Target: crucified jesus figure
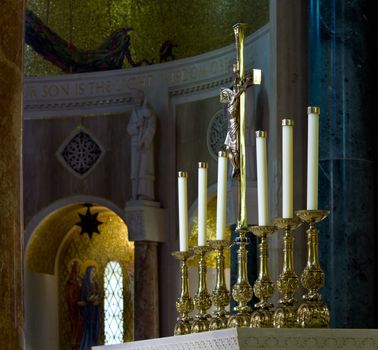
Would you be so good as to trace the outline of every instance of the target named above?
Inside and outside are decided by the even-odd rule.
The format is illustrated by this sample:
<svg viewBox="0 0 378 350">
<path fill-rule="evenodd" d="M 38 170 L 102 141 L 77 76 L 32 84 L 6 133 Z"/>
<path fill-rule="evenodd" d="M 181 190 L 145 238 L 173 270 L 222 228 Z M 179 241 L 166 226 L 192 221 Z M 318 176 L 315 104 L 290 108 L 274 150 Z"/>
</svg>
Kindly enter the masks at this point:
<svg viewBox="0 0 378 350">
<path fill-rule="evenodd" d="M 226 88 L 221 90 L 221 102 L 227 103 L 227 107 L 229 122 L 226 138 L 224 143 L 226 147 L 226 151 L 233 167 L 232 178 L 239 179 L 240 177 L 240 166 L 239 153 L 240 149 L 239 136 L 239 100 L 241 94 L 247 90 L 249 86 L 253 85 L 253 76 L 249 75 L 239 84 L 234 84 L 233 89 Z"/>
</svg>

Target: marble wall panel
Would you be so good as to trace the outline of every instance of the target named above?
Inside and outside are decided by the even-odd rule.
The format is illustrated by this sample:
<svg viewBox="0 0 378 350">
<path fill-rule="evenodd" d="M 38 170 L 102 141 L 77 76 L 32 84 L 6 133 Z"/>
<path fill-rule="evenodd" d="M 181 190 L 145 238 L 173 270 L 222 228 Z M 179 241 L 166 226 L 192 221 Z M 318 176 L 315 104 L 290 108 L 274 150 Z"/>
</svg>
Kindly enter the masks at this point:
<svg viewBox="0 0 378 350">
<path fill-rule="evenodd" d="M 24 0 L 6 0 L 1 3 L 0 22 L 1 29 L 0 34 L 0 150 L 0 210 L 1 214 L 0 227 L 0 335 L 2 349 L 23 349 L 23 340 L 22 263 L 22 248 L 21 229 L 22 225 L 21 194 L 22 189 L 21 176 L 22 113 L 23 51 L 23 22 Z"/>
</svg>

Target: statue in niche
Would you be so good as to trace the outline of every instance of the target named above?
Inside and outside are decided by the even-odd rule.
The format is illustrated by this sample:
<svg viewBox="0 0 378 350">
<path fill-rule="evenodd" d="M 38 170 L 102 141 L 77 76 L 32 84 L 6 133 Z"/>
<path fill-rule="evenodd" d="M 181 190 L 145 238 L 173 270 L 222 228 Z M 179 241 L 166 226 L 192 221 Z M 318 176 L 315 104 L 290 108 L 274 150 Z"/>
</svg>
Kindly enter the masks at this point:
<svg viewBox="0 0 378 350">
<path fill-rule="evenodd" d="M 221 103 L 227 103 L 227 109 L 229 121 L 229 125 L 226 137 L 224 144 L 225 144 L 227 153 L 233 167 L 232 178 L 236 179 L 240 179 L 240 174 L 239 153 L 240 149 L 239 130 L 239 99 L 241 94 L 246 91 L 248 87 L 252 85 L 252 76 L 248 76 L 243 80 L 242 84 L 238 83 L 238 78 L 235 79 L 233 89 L 225 88 L 221 90 Z M 234 64 L 234 74 L 237 67 Z"/>
<path fill-rule="evenodd" d="M 80 308 L 79 304 L 80 298 L 81 284 L 82 286 L 80 275 L 80 264 L 78 260 L 74 260 L 71 266 L 70 274 L 65 289 L 65 294 L 66 302 L 68 310 L 68 314 L 70 323 L 70 341 L 71 349 L 74 350 L 79 349 L 80 343 L 82 337 L 83 329 L 83 319 Z"/>
<path fill-rule="evenodd" d="M 153 141 L 156 128 L 156 117 L 154 112 L 149 105 L 146 99 L 142 100 L 139 96 L 139 104 L 132 112 L 127 128 L 128 133 L 131 137 L 131 172 L 130 177 L 132 184 L 132 200 L 154 200 L 154 182 L 155 178 L 154 173 L 154 152 Z"/>
<path fill-rule="evenodd" d="M 86 269 L 83 279 L 80 294 L 80 300 L 78 303 L 81 308 L 81 312 L 83 317 L 83 332 L 80 346 L 80 350 L 90 350 L 92 346 L 100 345 L 98 343 L 100 331 L 100 294 L 98 285 L 95 279 L 96 267 L 93 265 L 89 265 Z"/>
</svg>

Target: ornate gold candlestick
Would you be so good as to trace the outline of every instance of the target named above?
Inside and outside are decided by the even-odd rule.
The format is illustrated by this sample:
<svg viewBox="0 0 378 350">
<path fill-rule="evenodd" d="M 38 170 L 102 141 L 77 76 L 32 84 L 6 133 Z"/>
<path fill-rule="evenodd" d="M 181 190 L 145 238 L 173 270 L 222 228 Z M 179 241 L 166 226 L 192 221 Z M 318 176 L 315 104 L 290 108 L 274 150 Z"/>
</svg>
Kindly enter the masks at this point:
<svg viewBox="0 0 378 350">
<path fill-rule="evenodd" d="M 250 240 L 245 236 L 248 230 L 244 229 L 239 229 L 239 237 L 236 238 L 235 243 L 239 246 L 238 253 L 238 277 L 236 282 L 232 289 L 232 295 L 234 299 L 238 302 L 238 306 L 235 307 L 235 312 L 236 310 L 238 314 L 230 316 L 228 323 L 228 327 L 249 327 L 250 323 L 251 312 L 251 308 L 246 304 L 251 300 L 253 295 L 253 291 L 251 285 L 249 284 L 247 272 L 247 255 L 248 253 L 246 247 Z"/>
<path fill-rule="evenodd" d="M 255 294 L 260 300 L 255 306 L 257 310 L 253 311 L 250 321 L 250 326 L 254 328 L 268 328 L 273 327 L 273 313 L 272 309 L 273 305 L 269 302 L 269 298 L 273 295 L 274 289 L 274 285 L 269 274 L 268 265 L 268 249 L 267 236 L 273 234 L 276 230 L 276 226 L 252 226 L 251 230 L 256 236 L 260 237 L 259 250 L 259 272 L 258 277 L 254 284 L 253 290 Z"/>
<path fill-rule="evenodd" d="M 210 330 L 209 329 L 209 320 L 210 316 L 205 312 L 212 306 L 210 295 L 207 289 L 207 283 L 206 279 L 207 273 L 207 269 L 205 256 L 211 249 L 207 246 L 200 246 L 193 248 L 194 254 L 199 256 L 199 265 L 198 270 L 199 276 L 198 289 L 196 294 L 194 297 L 194 304 L 198 311 L 192 324 L 191 329 L 192 333 L 196 333 Z"/>
<path fill-rule="evenodd" d="M 229 316 L 229 312 L 224 309 L 230 302 L 230 294 L 226 287 L 225 278 L 225 263 L 224 250 L 231 246 L 231 242 L 226 240 L 213 240 L 209 241 L 210 247 L 215 250 L 217 254 L 216 259 L 216 284 L 214 289 L 212 293 L 212 300 L 213 304 L 216 308 L 210 321 L 209 326 L 209 330 L 216 330 L 220 329 L 227 328 L 227 324 Z"/>
<path fill-rule="evenodd" d="M 181 263 L 181 293 L 180 297 L 176 300 L 176 308 L 180 315 L 177 320 L 174 330 L 174 335 L 180 335 L 189 334 L 191 331 L 191 319 L 188 314 L 194 309 L 193 301 L 189 294 L 189 286 L 188 269 L 187 260 L 192 256 L 192 252 L 186 252 L 176 251 L 171 254 L 178 259 Z"/>
<path fill-rule="evenodd" d="M 277 288 L 283 297 L 279 301 L 280 306 L 277 307 L 273 316 L 273 324 L 275 328 L 293 328 L 298 326 L 297 319 L 297 301 L 293 295 L 300 288 L 299 279 L 294 268 L 294 239 L 291 233 L 300 226 L 301 222 L 299 218 L 278 218 L 273 221 L 274 225 L 280 229 L 284 230 L 283 243 L 283 269 L 277 281 Z"/>
<path fill-rule="evenodd" d="M 324 284 L 325 277 L 319 263 L 318 250 L 318 231 L 316 228 L 315 224 L 323 220 L 329 215 L 329 211 L 323 210 L 301 210 L 296 212 L 297 216 L 302 220 L 308 223 L 310 226 L 307 232 L 307 264 L 301 276 L 301 283 L 308 291 L 303 297 L 304 301 L 300 306 L 297 313 L 299 326 L 306 328 L 325 328 L 329 326 L 330 318 L 329 310 L 326 304 L 321 301 L 321 296 L 318 291 Z"/>
</svg>

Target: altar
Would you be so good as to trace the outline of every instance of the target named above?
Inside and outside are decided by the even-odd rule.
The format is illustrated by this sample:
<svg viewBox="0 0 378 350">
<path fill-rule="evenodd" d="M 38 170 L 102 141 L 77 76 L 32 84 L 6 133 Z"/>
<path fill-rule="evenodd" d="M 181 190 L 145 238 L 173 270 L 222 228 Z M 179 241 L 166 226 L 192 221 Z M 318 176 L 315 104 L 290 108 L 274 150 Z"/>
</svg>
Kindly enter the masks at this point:
<svg viewBox="0 0 378 350">
<path fill-rule="evenodd" d="M 286 349 L 294 350 L 305 349 L 313 350 L 322 349 L 328 350 L 341 349 L 378 349 L 378 330 L 368 329 L 263 329 L 241 328 L 234 328 L 222 330 L 185 335 L 139 341 L 116 345 L 94 347 L 93 350 L 195 350 L 228 350 L 267 349 L 271 350 Z"/>
</svg>

